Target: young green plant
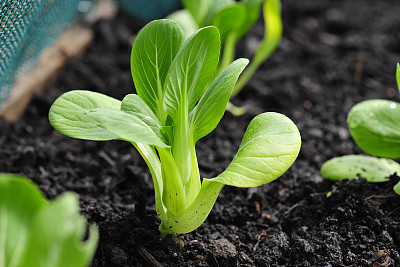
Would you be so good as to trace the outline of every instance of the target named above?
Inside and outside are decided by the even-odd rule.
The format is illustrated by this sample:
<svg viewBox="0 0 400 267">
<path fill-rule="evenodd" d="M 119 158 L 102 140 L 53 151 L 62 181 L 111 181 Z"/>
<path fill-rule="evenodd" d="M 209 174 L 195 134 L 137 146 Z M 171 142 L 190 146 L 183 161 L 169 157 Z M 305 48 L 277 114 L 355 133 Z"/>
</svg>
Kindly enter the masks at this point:
<svg viewBox="0 0 400 267">
<path fill-rule="evenodd" d="M 389 176 L 395 173 L 400 176 L 400 164 L 390 159 L 400 158 L 400 103 L 392 101 L 379 99 L 375 99 L 362 102 L 354 106 L 349 113 L 347 121 L 350 132 L 357 145 L 365 152 L 376 157 L 357 155 L 351 155 L 330 159 L 321 167 L 321 176 L 335 180 L 352 179 L 361 176 L 371 182 L 383 182 L 387 181 Z M 400 67 L 397 63 L 396 78 L 399 90 L 400 88 Z M 397 194 L 400 194 L 400 182 L 393 188 Z"/>
<path fill-rule="evenodd" d="M 210 83 L 219 59 L 220 43 L 218 29 L 212 26 L 201 28 L 185 41 L 186 37 L 179 25 L 169 20 L 158 20 L 149 23 L 138 34 L 133 45 L 131 56 L 131 70 L 137 94 L 130 94 L 120 101 L 102 94 L 88 91 L 71 91 L 64 94 L 55 101 L 50 110 L 49 117 L 51 124 L 59 131 L 68 136 L 76 138 L 101 141 L 116 139 L 130 142 L 140 153 L 149 167 L 154 183 L 156 211 L 161 220 L 160 230 L 163 235 L 189 232 L 201 225 L 208 215 L 220 191 L 224 185 L 243 187 L 259 186 L 275 179 L 285 172 L 293 163 L 299 152 L 301 141 L 299 131 L 290 119 L 278 113 L 266 113 L 258 115 L 249 125 L 238 152 L 232 162 L 225 171 L 215 178 L 201 180 L 195 147 L 197 141 L 208 134 L 216 127 L 223 115 L 233 88 L 241 72 L 248 63 L 248 59 L 239 59 L 233 62 Z"/>
<path fill-rule="evenodd" d="M 199 28 L 212 25 L 217 27 L 221 33 L 222 50 L 221 59 L 217 68 L 215 76 L 227 67 L 234 59 L 237 42 L 250 30 L 259 17 L 261 7 L 263 6 L 263 12 L 265 29 L 264 36 L 257 49 L 251 62 L 239 79 L 232 92 L 231 98 L 239 93 L 261 64 L 274 52 L 280 41 L 282 34 L 281 7 L 280 0 L 243 0 L 239 1 L 231 0 L 200 0 L 196 1 L 190 0 L 181 0 L 185 9 L 177 11 L 168 16 L 168 18 L 175 21 L 182 26 L 187 36 L 191 35 Z"/>
<path fill-rule="evenodd" d="M 77 195 L 67 192 L 50 203 L 35 185 L 28 179 L 19 175 L 0 173 L 0 267 L 22 267 L 41 266 L 64 267 L 84 267 L 89 265 L 97 246 L 98 236 L 98 229 L 94 226 L 90 226 L 90 237 L 84 242 L 82 241 L 85 236 L 86 228 L 86 220 L 79 215 L 79 205 Z"/>
</svg>

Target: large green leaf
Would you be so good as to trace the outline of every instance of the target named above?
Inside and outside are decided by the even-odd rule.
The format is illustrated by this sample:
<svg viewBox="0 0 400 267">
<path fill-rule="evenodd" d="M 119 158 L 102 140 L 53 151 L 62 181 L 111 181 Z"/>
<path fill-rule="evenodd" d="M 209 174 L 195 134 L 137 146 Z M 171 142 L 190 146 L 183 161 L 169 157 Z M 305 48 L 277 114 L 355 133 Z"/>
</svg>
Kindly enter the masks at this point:
<svg viewBox="0 0 400 267">
<path fill-rule="evenodd" d="M 85 236 L 86 228 L 86 220 L 79 215 L 79 206 L 77 194 L 69 193 L 65 193 L 52 202 L 49 206 L 39 212 L 33 222 L 29 237 L 27 253 L 24 262 L 26 266 L 53 266 L 68 267 L 87 266 L 94 254 L 97 245 L 98 237 L 98 230 L 95 226 L 90 227 L 90 237 L 84 244 L 81 240 Z"/>
<path fill-rule="evenodd" d="M 5 174 L 0 174 L 0 267 L 16 267 L 23 266 L 22 264 L 23 256 L 27 248 L 27 241 L 30 233 L 31 221 L 35 214 L 46 206 L 46 202 L 40 190 L 30 181 L 19 175 Z"/>
<path fill-rule="evenodd" d="M 79 208 L 77 196 L 71 193 L 67 193 L 49 204 L 38 188 L 29 180 L 21 176 L 9 174 L 0 174 L 0 266 L 15 267 L 47 266 L 58 267 L 81 267 L 88 266 L 97 246 L 98 236 L 97 228 L 92 225 L 88 241 L 82 242 L 86 231 L 86 220 L 79 215 Z"/>
<path fill-rule="evenodd" d="M 329 160 L 324 163 L 321 169 L 321 175 L 325 178 L 333 180 L 354 179 L 361 177 L 365 179 L 370 182 L 384 182 L 388 181 L 389 176 L 395 173 L 400 174 L 400 164 L 392 160 L 388 159 L 382 159 L 369 156 L 357 155 L 345 155 L 347 156 L 337 157 Z"/>
<path fill-rule="evenodd" d="M 259 115 L 252 120 L 247 129 L 238 151 L 231 163 L 225 171 L 215 178 L 209 179 L 208 180 L 239 187 L 256 187 L 270 182 L 282 175 L 294 162 L 300 150 L 301 142 L 300 134 L 295 124 L 287 117 L 278 113 L 268 112 Z"/>
<path fill-rule="evenodd" d="M 209 88 L 202 97 L 196 107 L 191 111 L 191 125 L 194 135 L 194 140 L 196 141 L 210 133 L 218 124 L 224 113 L 232 91 L 235 84 L 240 74 L 249 62 L 247 59 L 238 59 L 229 65 L 213 82 Z"/>
<path fill-rule="evenodd" d="M 135 40 L 132 48 L 131 59 L 131 70 L 137 93 L 146 103 L 150 107 L 160 120 L 164 120 L 163 101 L 164 89 L 163 87 L 167 73 L 174 58 L 181 47 L 185 39 L 185 34 L 177 23 L 169 20 L 157 20 L 149 23 L 140 31 Z"/>
<path fill-rule="evenodd" d="M 377 100 L 368 100 L 355 105 L 348 114 L 348 125 L 352 136 L 359 147 L 367 153 L 375 156 L 389 158 L 400 158 L 400 104 L 392 101 L 375 99 Z"/>
<path fill-rule="evenodd" d="M 209 4 L 209 9 L 206 17 L 205 17 L 202 25 L 200 25 L 201 27 L 204 26 L 208 26 L 212 24 L 212 20 L 213 20 L 217 13 L 224 9 L 236 4 L 236 1 L 234 0 L 212 0 L 210 6 Z"/>
<path fill-rule="evenodd" d="M 60 132 L 70 137 L 89 140 L 102 141 L 116 139 L 118 136 L 104 128 L 98 121 L 88 115 L 92 109 L 99 108 L 105 108 L 118 110 L 120 109 L 121 101 L 115 99 L 102 94 L 89 91 L 75 90 L 63 94 L 54 102 L 50 109 L 49 116 L 49 120 L 53 127 Z"/>
<path fill-rule="evenodd" d="M 151 117 L 144 114 L 137 116 L 134 113 L 121 110 L 108 109 L 104 108 L 98 108 L 90 111 L 89 116 L 95 119 L 99 124 L 110 132 L 116 135 L 120 139 L 126 140 L 131 142 L 147 144 L 165 148 L 169 147 L 161 132 L 161 126 L 158 121 L 154 121 Z"/>
<path fill-rule="evenodd" d="M 179 109 L 183 109 L 189 112 L 195 105 L 202 93 L 206 84 L 214 72 L 219 60 L 220 44 L 218 30 L 214 27 L 206 27 L 199 30 L 189 39 L 184 44 L 174 60 L 168 73 L 166 84 L 166 89 L 164 101 L 164 107 L 170 116 L 175 120 Z"/>
<path fill-rule="evenodd" d="M 400 182 L 398 182 L 394 187 L 394 191 L 399 195 L 400 195 Z"/>
</svg>

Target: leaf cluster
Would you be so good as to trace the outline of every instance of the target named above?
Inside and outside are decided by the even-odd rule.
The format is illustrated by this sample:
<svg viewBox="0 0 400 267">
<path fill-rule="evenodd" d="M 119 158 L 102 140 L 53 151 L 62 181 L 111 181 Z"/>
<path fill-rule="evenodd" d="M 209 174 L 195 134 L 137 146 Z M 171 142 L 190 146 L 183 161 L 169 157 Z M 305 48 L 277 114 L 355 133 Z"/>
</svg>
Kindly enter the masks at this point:
<svg viewBox="0 0 400 267">
<path fill-rule="evenodd" d="M 0 266 L 15 267 L 47 266 L 58 267 L 81 267 L 88 266 L 94 254 L 98 239 L 98 229 L 94 226 L 90 226 L 90 237 L 84 242 L 82 241 L 86 232 L 86 220 L 79 215 L 79 207 L 77 195 L 69 192 L 65 193 L 53 201 L 49 202 L 37 187 L 27 178 L 18 175 L 2 173 L 0 177 Z"/>
<path fill-rule="evenodd" d="M 361 176 L 371 182 L 383 182 L 387 181 L 389 176 L 395 174 L 400 175 L 400 164 L 390 159 L 400 158 L 400 103 L 393 101 L 378 99 L 374 99 L 361 102 L 353 107 L 348 115 L 347 121 L 350 132 L 357 145 L 365 152 L 375 157 L 356 155 L 345 156 L 331 159 L 324 163 L 321 169 L 321 176 L 334 180 L 351 179 Z M 396 76 L 397 84 L 400 91 L 400 65 L 397 63 Z M 400 182 L 393 188 L 397 194 L 400 194 Z"/>
<path fill-rule="evenodd" d="M 217 69 L 215 76 L 219 74 L 224 69 L 234 60 L 236 47 L 238 42 L 252 27 L 259 17 L 261 8 L 263 9 L 264 22 L 265 30 L 263 39 L 260 42 L 250 64 L 238 81 L 232 92 L 231 98 L 238 94 L 261 64 L 274 52 L 280 41 L 282 34 L 281 7 L 280 0 L 243 0 L 239 1 L 231 0 L 181 0 L 185 9 L 174 12 L 167 17 L 181 25 L 187 36 L 191 35 L 197 30 L 202 27 L 209 26 L 214 26 L 218 28 L 221 35 L 222 49 L 221 60 Z"/>
</svg>

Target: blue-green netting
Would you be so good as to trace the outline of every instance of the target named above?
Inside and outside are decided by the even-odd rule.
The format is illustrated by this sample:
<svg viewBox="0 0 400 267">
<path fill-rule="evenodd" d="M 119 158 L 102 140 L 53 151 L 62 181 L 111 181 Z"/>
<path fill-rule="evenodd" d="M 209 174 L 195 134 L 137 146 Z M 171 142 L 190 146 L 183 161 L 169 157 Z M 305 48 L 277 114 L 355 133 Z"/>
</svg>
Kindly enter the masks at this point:
<svg viewBox="0 0 400 267">
<path fill-rule="evenodd" d="M 99 1 L 97 0 L 1 0 L 0 7 L 0 108 L 5 101 L 9 98 L 12 85 L 18 75 L 27 73 L 35 63 L 42 49 L 51 44 L 60 34 L 65 27 L 75 20 L 80 13 L 79 8 L 90 5 Z M 175 8 L 179 4 L 180 0 L 117 0 L 121 7 L 140 20 L 147 21 L 154 19 L 163 17 Z"/>
</svg>

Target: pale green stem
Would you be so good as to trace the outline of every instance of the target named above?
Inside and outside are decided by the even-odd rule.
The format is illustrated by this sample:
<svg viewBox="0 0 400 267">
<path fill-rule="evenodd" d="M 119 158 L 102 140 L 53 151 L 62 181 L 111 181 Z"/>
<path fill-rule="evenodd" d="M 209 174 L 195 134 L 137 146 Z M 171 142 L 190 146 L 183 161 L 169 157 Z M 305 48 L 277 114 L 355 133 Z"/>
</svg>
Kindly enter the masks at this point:
<svg viewBox="0 0 400 267">
<path fill-rule="evenodd" d="M 186 208 L 186 200 L 185 193 L 180 174 L 177 166 L 171 152 L 170 148 L 165 149 L 163 148 L 157 148 L 160 157 L 162 174 L 163 184 L 162 200 L 164 205 L 167 209 L 167 217 L 175 216 L 183 212 Z"/>
<path fill-rule="evenodd" d="M 181 105 L 179 106 L 175 121 L 174 136 L 172 147 L 172 153 L 180 174 L 182 180 L 182 184 L 185 185 L 188 181 L 190 176 L 191 162 L 190 142 L 189 127 L 189 119 L 188 106 L 185 92 L 183 97 L 182 95 Z"/>
<path fill-rule="evenodd" d="M 196 198 L 193 202 L 185 211 L 178 215 L 167 220 L 161 222 L 159 229 L 162 235 L 164 236 L 168 234 L 186 233 L 190 232 L 196 229 L 205 221 L 209 214 L 220 192 L 224 186 L 224 184 L 205 180 L 204 179 L 202 184 L 201 189 Z"/>
<path fill-rule="evenodd" d="M 230 98 L 232 98 L 236 96 L 243 88 L 247 83 L 248 81 L 253 75 L 258 68 L 260 64 L 260 63 L 257 64 L 256 62 L 252 61 L 241 75 L 238 80 L 233 90 Z"/>
<path fill-rule="evenodd" d="M 153 147 L 139 143 L 132 143 L 141 155 L 145 161 L 151 173 L 154 185 L 155 193 L 155 199 L 156 209 L 158 216 L 161 220 L 166 220 L 166 209 L 162 201 L 163 184 L 162 177 L 161 165 L 158 157 Z"/>
<path fill-rule="evenodd" d="M 195 148 L 195 144 L 193 140 L 191 140 L 191 173 L 189 179 L 189 180 L 185 185 L 186 200 L 187 206 L 190 206 L 197 196 L 200 190 L 201 186 L 201 182 L 198 164 Z"/>
</svg>

